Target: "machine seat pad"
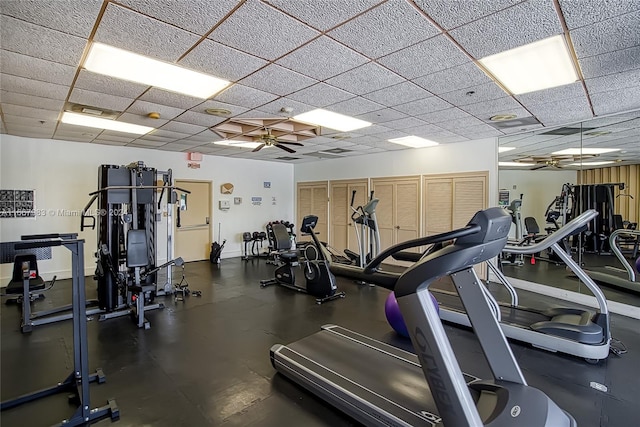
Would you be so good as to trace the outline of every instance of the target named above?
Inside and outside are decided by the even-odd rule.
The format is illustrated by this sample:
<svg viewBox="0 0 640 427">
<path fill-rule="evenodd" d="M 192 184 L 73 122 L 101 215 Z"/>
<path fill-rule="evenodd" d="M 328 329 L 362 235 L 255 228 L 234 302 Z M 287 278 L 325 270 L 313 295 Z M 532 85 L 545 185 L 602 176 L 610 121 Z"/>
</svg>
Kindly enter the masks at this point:
<svg viewBox="0 0 640 427">
<path fill-rule="evenodd" d="M 293 261 L 297 260 L 298 256 L 296 252 L 284 252 L 280 254 L 279 253 L 280 258 L 284 260 L 285 261 Z"/>
<path fill-rule="evenodd" d="M 23 281 L 11 281 L 6 288 L 6 294 L 23 294 Z M 39 276 L 29 280 L 29 291 L 36 291 L 45 289 L 45 281 Z"/>
<path fill-rule="evenodd" d="M 589 344 L 598 344 L 602 343 L 604 334 L 601 326 L 592 321 L 593 316 L 591 312 L 579 309 L 563 308 L 555 308 L 543 312 L 551 319 L 532 324 L 531 329 L 535 331 L 565 338 L 582 343 Z"/>
</svg>

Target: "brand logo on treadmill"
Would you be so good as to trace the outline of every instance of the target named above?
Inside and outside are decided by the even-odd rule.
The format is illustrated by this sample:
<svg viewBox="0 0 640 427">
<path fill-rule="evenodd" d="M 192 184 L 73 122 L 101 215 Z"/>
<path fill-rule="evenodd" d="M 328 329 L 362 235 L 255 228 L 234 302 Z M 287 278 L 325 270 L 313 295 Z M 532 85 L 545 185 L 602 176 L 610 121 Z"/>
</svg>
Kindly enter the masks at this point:
<svg viewBox="0 0 640 427">
<path fill-rule="evenodd" d="M 427 411 L 421 411 L 420 414 L 426 421 L 430 422 L 432 426 L 435 426 L 443 421 L 441 418 L 435 414 L 431 413 Z"/>
<path fill-rule="evenodd" d="M 517 405 L 512 407 L 510 412 L 511 416 L 515 418 L 516 417 L 520 415 L 521 411 L 521 407 Z"/>
<path fill-rule="evenodd" d="M 451 403 L 451 399 L 444 383 L 440 370 L 436 364 L 431 352 L 426 338 L 422 330 L 418 327 L 415 328 L 415 336 L 419 351 L 419 358 L 427 372 L 429 386 L 432 394 L 438 403 L 438 407 L 441 412 L 445 411 L 452 411 Z"/>
</svg>

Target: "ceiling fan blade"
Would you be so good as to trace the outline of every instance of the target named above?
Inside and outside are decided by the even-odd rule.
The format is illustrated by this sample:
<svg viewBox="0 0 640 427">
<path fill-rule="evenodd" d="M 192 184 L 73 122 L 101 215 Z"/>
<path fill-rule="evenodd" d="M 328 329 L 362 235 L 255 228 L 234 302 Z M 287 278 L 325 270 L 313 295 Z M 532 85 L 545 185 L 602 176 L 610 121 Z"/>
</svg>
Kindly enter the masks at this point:
<svg viewBox="0 0 640 427">
<path fill-rule="evenodd" d="M 276 144 L 275 146 L 281 149 L 290 153 L 295 153 L 296 151 L 286 146 L 280 144 Z"/>
<path fill-rule="evenodd" d="M 297 142 L 282 141 L 278 140 L 278 144 L 285 144 L 299 146 L 304 146 L 304 144 Z"/>
<path fill-rule="evenodd" d="M 253 148 L 252 152 L 256 152 L 261 150 L 265 145 L 263 142 L 262 144 L 261 144 L 254 149 Z"/>
<path fill-rule="evenodd" d="M 546 164 L 542 164 L 531 168 L 530 170 L 537 170 L 542 169 L 548 167 L 548 165 Z"/>
</svg>

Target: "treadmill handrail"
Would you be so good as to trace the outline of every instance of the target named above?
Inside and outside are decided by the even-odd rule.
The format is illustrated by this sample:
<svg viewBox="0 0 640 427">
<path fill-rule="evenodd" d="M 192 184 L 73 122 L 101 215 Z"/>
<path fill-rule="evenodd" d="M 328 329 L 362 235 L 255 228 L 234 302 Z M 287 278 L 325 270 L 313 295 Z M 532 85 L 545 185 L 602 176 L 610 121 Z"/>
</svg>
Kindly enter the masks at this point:
<svg viewBox="0 0 640 427">
<path fill-rule="evenodd" d="M 599 214 L 596 210 L 591 209 L 584 212 L 544 239 L 534 244 L 525 246 L 505 245 L 504 252 L 515 254 L 532 254 L 541 252 L 551 247 L 554 243 L 558 243 L 565 238 L 571 235 L 585 225 Z"/>
<path fill-rule="evenodd" d="M 609 239 L 610 247 L 612 251 L 621 263 L 627 272 L 629 277 L 629 281 L 634 282 L 636 281 L 636 277 L 635 272 L 632 267 L 623 255 L 617 242 L 619 235 L 624 234 L 631 235 L 635 235 L 637 239 L 640 239 L 640 230 L 622 229 L 618 229 L 613 231 L 610 235 Z"/>
<path fill-rule="evenodd" d="M 482 229 L 479 225 L 468 226 L 448 232 L 430 236 L 422 237 L 399 243 L 386 249 L 380 253 L 366 265 L 363 271 L 366 274 L 372 274 L 376 272 L 378 267 L 383 261 L 397 252 L 411 248 L 438 243 L 477 233 Z"/>
</svg>

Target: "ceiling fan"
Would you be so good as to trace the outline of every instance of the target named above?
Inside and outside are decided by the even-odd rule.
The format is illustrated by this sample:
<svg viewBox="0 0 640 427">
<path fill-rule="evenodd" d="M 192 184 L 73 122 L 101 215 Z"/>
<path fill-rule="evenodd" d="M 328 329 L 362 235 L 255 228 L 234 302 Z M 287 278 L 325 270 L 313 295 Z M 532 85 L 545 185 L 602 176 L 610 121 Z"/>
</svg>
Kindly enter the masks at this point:
<svg viewBox="0 0 640 427">
<path fill-rule="evenodd" d="M 565 167 L 564 162 L 578 162 L 587 158 L 595 157 L 598 155 L 579 155 L 535 156 L 517 159 L 516 162 L 529 163 L 536 163 L 530 170 L 537 170 L 545 168 L 558 169 L 562 169 Z"/>
<path fill-rule="evenodd" d="M 261 150 L 262 148 L 274 146 L 279 148 L 290 153 L 295 153 L 296 151 L 286 145 L 303 146 L 303 144 L 298 142 L 292 142 L 279 140 L 276 136 L 271 133 L 271 129 L 267 127 L 263 127 L 264 133 L 256 137 L 256 142 L 260 142 L 261 144 L 251 151 L 256 152 Z"/>
</svg>

